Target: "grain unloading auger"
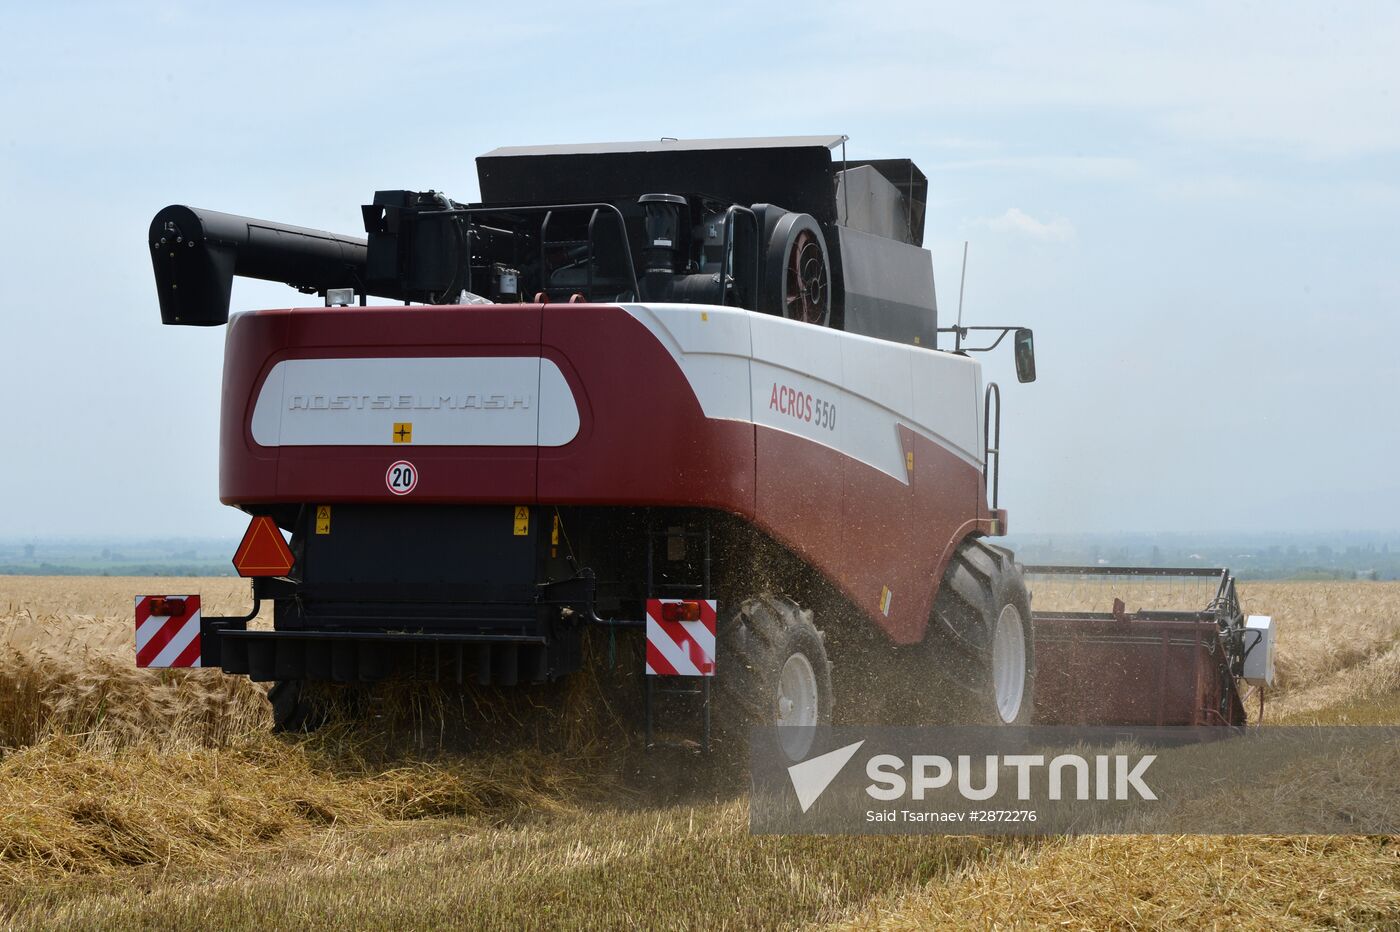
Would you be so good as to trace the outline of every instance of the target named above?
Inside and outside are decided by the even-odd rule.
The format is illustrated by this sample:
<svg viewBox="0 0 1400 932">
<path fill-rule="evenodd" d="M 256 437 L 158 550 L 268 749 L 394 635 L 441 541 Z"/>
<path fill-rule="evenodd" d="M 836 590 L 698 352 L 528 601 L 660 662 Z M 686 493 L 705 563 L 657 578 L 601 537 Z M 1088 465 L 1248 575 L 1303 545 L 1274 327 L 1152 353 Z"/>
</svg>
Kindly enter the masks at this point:
<svg viewBox="0 0 1400 932">
<path fill-rule="evenodd" d="M 1094 718 L 1104 692 L 1177 677 L 1172 638 L 1194 639 L 1219 679 L 1194 699 L 1159 703 L 1157 721 L 1240 721 L 1235 682 L 1244 661 L 1234 621 L 1166 632 L 1160 657 L 1129 648 L 1137 672 L 1105 678 L 1080 666 L 1147 620 L 1056 619 L 1033 637 L 1030 593 L 1011 552 L 989 542 L 1007 531 L 996 493 L 1000 399 L 973 356 L 1012 336 L 1018 378 L 1034 379 L 1032 333 L 1020 327 L 938 328 L 931 259 L 922 246 L 927 181 L 910 160 L 846 161 L 842 136 L 500 149 L 477 159 L 483 202 L 464 205 L 435 192 L 380 191 L 363 210 L 364 239 L 179 206 L 158 212 L 148 235 L 165 324 L 228 325 L 223 378 L 219 496 L 254 518 L 234 563 L 253 580 L 254 612 L 245 618 L 203 618 L 197 598 L 144 597 L 137 602 L 138 661 L 152 665 L 203 664 L 268 682 L 280 726 L 306 722 L 301 684 L 423 677 L 513 686 L 559 679 L 580 669 L 585 631 L 599 627 L 635 653 L 648 737 L 689 707 L 708 745 L 711 720 L 722 737 L 754 723 L 809 726 L 834 720 L 1030 722 L 1035 714 Z M 227 314 L 235 275 L 279 281 L 325 298 L 325 306 Z M 260 603 L 273 603 L 273 629 L 247 628 Z M 1060 634 L 1068 628 L 1094 634 L 1068 653 Z M 811 735 L 794 727 L 788 752 L 800 757 Z M 974 329 L 994 334 L 985 347 L 965 346 Z M 938 333 L 951 334 L 952 351 L 937 349 Z M 404 304 L 368 306 L 370 294 Z"/>
</svg>

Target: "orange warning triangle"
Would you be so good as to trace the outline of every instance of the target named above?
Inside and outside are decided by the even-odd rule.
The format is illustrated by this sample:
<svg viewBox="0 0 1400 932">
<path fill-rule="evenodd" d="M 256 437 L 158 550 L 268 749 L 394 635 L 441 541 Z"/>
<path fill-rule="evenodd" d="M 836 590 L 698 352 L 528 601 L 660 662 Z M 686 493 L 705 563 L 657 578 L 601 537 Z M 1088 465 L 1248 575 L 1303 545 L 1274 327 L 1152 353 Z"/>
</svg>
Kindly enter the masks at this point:
<svg viewBox="0 0 1400 932">
<path fill-rule="evenodd" d="M 273 520 L 265 515 L 253 518 L 233 558 L 233 564 L 241 577 L 283 576 L 289 573 L 294 563 L 294 557 Z"/>
</svg>

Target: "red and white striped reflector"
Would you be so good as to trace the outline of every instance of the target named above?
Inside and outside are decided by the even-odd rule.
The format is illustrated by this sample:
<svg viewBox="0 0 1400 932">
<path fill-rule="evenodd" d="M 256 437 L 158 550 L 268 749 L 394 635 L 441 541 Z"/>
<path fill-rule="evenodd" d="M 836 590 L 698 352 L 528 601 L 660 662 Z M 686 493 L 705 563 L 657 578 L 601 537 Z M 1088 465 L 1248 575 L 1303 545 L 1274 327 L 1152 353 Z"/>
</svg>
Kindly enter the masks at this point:
<svg viewBox="0 0 1400 932">
<path fill-rule="evenodd" d="M 177 596 L 137 596 L 135 603 L 135 642 L 137 667 L 201 667 L 201 611 L 199 594 Z"/>
<path fill-rule="evenodd" d="M 713 600 L 699 600 L 699 619 L 691 621 L 668 621 L 664 619 L 663 605 L 681 603 L 688 600 L 670 599 L 649 599 L 646 604 L 646 673 L 650 675 L 673 676 L 713 676 L 715 672 L 717 602 Z"/>
</svg>

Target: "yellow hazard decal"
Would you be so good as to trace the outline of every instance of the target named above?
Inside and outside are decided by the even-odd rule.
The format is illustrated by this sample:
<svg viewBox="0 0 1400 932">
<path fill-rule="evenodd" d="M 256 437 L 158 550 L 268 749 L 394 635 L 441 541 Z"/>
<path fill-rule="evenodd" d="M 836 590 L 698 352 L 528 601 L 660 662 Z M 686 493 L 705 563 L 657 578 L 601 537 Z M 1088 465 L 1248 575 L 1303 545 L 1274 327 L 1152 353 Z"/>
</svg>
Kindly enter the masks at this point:
<svg viewBox="0 0 1400 932">
<path fill-rule="evenodd" d="M 413 424 L 410 422 L 394 422 L 392 432 L 392 442 L 397 444 L 400 443 L 412 443 Z"/>
<path fill-rule="evenodd" d="M 886 618 L 889 614 L 892 597 L 892 591 L 887 587 L 882 587 L 880 599 L 880 611 Z"/>
<path fill-rule="evenodd" d="M 516 506 L 514 512 L 514 536 L 524 536 L 528 535 L 529 529 L 529 509 L 525 506 Z"/>
<path fill-rule="evenodd" d="M 907 471 L 912 473 L 914 468 L 914 455 L 912 451 L 906 451 L 905 458 Z"/>
<path fill-rule="evenodd" d="M 560 531 L 560 521 L 558 513 L 556 512 L 553 518 L 553 525 L 551 535 L 551 545 L 556 547 L 559 543 Z"/>
<path fill-rule="evenodd" d="M 325 505 L 321 505 L 316 507 L 315 526 L 315 533 L 318 535 L 329 535 L 331 532 L 331 506 Z"/>
</svg>

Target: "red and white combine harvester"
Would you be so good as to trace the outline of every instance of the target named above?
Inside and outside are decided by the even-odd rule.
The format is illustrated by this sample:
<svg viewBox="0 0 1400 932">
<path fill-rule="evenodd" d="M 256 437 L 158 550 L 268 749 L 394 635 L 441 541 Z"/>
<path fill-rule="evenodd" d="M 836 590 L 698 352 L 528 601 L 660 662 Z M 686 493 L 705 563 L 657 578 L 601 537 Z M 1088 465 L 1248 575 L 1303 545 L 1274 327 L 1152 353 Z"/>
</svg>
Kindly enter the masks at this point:
<svg viewBox="0 0 1400 932">
<path fill-rule="evenodd" d="M 461 204 L 435 192 L 380 191 L 363 211 L 365 239 L 172 205 L 155 215 L 149 237 L 164 324 L 227 325 L 221 416 L 220 499 L 254 517 L 235 564 L 253 580 L 254 611 L 246 618 L 201 617 L 197 596 L 138 599 L 138 660 L 153 664 L 214 666 L 275 684 L 270 694 L 279 726 L 306 722 L 302 684 L 424 677 L 510 686 L 556 680 L 580 669 L 585 629 L 599 625 L 636 640 L 650 738 L 653 702 L 670 713 L 689 689 L 708 744 L 712 706 L 720 735 L 757 722 L 796 725 L 875 720 L 1243 722 L 1237 686 L 1251 642 L 1227 573 L 1206 611 L 1034 617 L 1023 573 L 1010 552 L 989 542 L 1008 529 L 997 499 L 999 395 L 972 354 L 1011 339 L 1019 380 L 1035 378 L 1029 329 L 938 327 L 931 257 L 922 246 L 927 180 L 910 160 L 845 161 L 843 137 L 796 137 L 499 149 L 477 159 L 483 203 Z M 326 299 L 322 306 L 228 314 L 233 276 L 279 281 Z M 265 601 L 273 602 L 274 630 L 246 629 Z M 984 331 L 990 346 L 968 347 L 969 330 Z M 789 752 L 807 749 L 799 728 Z"/>
</svg>

